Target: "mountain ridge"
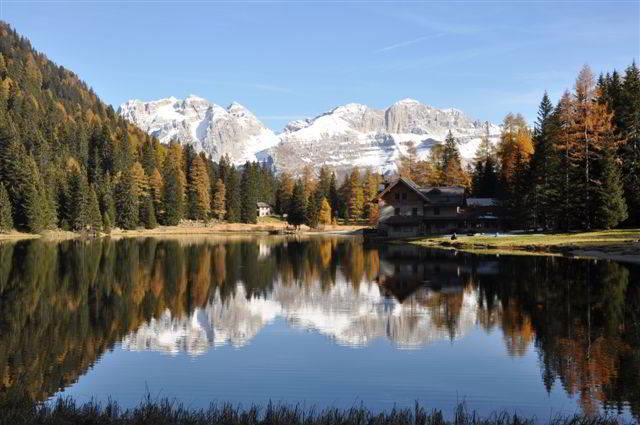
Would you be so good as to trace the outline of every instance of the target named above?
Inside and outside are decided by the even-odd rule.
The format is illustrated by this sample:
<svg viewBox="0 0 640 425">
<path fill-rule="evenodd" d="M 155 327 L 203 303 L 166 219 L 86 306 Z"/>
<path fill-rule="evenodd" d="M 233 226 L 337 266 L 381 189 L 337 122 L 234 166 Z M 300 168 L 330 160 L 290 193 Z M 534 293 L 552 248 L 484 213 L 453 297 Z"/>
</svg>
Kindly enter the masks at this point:
<svg viewBox="0 0 640 425">
<path fill-rule="evenodd" d="M 190 95 L 184 99 L 170 97 L 146 102 L 135 99 L 123 103 L 118 110 L 119 114 L 164 143 L 176 138 L 182 143 L 191 144 L 196 151 L 206 153 L 216 160 L 227 154 L 233 163 L 240 164 L 248 160 L 272 161 L 277 169 L 296 173 L 306 165 L 319 166 L 325 164 L 337 169 L 357 166 L 370 167 L 382 172 L 395 172 L 397 159 L 413 144 L 417 147 L 419 157 L 426 157 L 432 146 L 443 141 L 449 131 L 458 139 L 462 158 L 467 161 L 472 159 L 482 136 L 487 135 L 492 142 L 497 142 L 501 128 L 494 124 L 471 119 L 461 110 L 454 108 L 439 109 L 410 98 L 401 99 L 384 109 L 377 109 L 361 103 L 349 103 L 337 106 L 312 118 L 289 121 L 279 134 L 267 127 L 247 108 L 235 101 L 225 108 L 196 95 Z"/>
</svg>

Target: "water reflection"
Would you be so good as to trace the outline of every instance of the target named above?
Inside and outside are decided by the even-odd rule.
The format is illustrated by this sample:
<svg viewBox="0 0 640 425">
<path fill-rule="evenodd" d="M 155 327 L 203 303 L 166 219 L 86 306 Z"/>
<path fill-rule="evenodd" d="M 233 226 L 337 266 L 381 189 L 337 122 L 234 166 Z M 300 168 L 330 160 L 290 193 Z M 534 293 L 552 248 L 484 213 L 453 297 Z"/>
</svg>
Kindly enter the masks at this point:
<svg viewBox="0 0 640 425">
<path fill-rule="evenodd" d="M 267 324 L 281 317 L 292 327 L 314 331 L 343 346 L 366 347 L 377 339 L 390 341 L 398 348 L 424 347 L 438 340 L 454 341 L 476 328 L 501 332 L 508 355 L 521 356 L 533 349 L 538 354 L 541 381 L 548 390 L 560 384 L 566 393 L 578 397 L 584 412 L 595 412 L 601 407 L 617 410 L 629 406 L 636 418 L 640 413 L 640 290 L 638 268 L 607 262 L 590 262 L 548 257 L 498 257 L 466 255 L 399 245 L 369 246 L 356 239 L 325 238 L 295 239 L 269 237 L 256 239 L 134 240 L 51 243 L 36 241 L 0 245 L 0 396 L 5 397 L 27 396 L 41 400 L 76 381 L 103 353 L 121 342 L 124 350 L 157 350 L 171 354 L 186 352 L 194 356 L 223 345 L 242 347 L 250 343 Z"/>
</svg>

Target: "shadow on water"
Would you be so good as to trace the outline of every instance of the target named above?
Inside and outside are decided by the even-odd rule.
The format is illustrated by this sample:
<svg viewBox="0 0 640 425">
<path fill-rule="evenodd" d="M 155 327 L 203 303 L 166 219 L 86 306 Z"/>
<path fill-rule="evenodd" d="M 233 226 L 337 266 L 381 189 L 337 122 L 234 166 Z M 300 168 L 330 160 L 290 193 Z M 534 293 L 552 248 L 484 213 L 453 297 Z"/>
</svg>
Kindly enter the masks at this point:
<svg viewBox="0 0 640 425">
<path fill-rule="evenodd" d="M 577 398 L 584 413 L 593 414 L 602 408 L 615 412 L 628 408 L 636 419 L 640 416 L 640 269 L 607 261 L 588 261 L 554 257 L 481 256 L 398 245 L 368 245 L 355 238 L 271 238 L 178 240 L 142 239 L 48 242 L 35 240 L 0 245 L 0 398 L 8 400 L 26 397 L 41 401 L 78 380 L 102 355 L 118 344 L 129 350 L 152 350 L 201 354 L 217 345 L 246 346 L 273 317 L 284 317 L 291 326 L 314 330 L 340 345 L 366 346 L 376 339 L 386 339 L 399 348 L 424 347 L 434 341 L 460 339 L 473 328 L 500 332 L 509 356 L 519 357 L 533 347 L 538 355 L 541 381 L 549 392 L 558 382 L 566 393 Z"/>
</svg>

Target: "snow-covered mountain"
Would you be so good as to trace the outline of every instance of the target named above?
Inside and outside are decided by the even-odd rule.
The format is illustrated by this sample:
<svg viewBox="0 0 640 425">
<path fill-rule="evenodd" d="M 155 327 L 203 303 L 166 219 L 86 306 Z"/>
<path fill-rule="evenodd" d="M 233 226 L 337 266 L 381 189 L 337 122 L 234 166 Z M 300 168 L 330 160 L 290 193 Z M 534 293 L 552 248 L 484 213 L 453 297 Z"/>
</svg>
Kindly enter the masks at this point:
<svg viewBox="0 0 640 425">
<path fill-rule="evenodd" d="M 368 167 L 385 172 L 393 171 L 400 156 L 405 154 L 410 144 L 416 145 L 419 157 L 425 157 L 433 145 L 443 141 L 450 130 L 458 140 L 463 159 L 472 159 L 483 135 L 487 134 L 492 141 L 497 142 L 501 127 L 487 122 L 474 121 L 457 109 L 438 109 L 411 99 L 404 99 L 383 110 L 371 108 L 365 105 L 353 103 L 341 106 L 311 119 L 293 121 L 287 124 L 283 132 L 277 135 L 266 127 L 247 109 L 236 103 L 225 109 L 196 96 L 191 96 L 184 100 L 169 98 L 150 102 L 130 101 L 121 106 L 120 114 L 165 143 L 174 138 L 193 145 L 199 151 L 204 151 L 215 159 L 227 153 L 235 163 L 240 163 L 248 159 L 273 160 L 277 169 L 296 172 L 308 164 L 317 167 L 326 164 L 339 170 L 355 166 Z"/>
<path fill-rule="evenodd" d="M 233 162 L 239 164 L 249 160 L 256 160 L 256 153 L 275 146 L 279 141 L 278 137 L 261 123 L 248 109 L 234 102 L 227 109 L 196 96 L 192 95 L 181 101 L 173 97 L 147 102 L 131 100 L 121 105 L 118 113 L 164 143 L 168 143 L 173 139 L 192 145 L 197 152 L 204 152 L 216 160 L 228 154 Z"/>
<path fill-rule="evenodd" d="M 326 164 L 339 169 L 353 166 L 370 167 L 385 172 L 395 170 L 398 159 L 412 144 L 416 147 L 421 158 L 426 157 L 432 146 L 443 141 L 450 129 L 459 142 L 459 146 L 463 159 L 472 160 L 483 135 L 488 134 L 490 141 L 497 142 L 500 132 L 500 127 L 496 125 L 472 120 L 457 109 L 437 109 L 412 99 L 404 99 L 383 110 L 374 109 L 365 105 L 353 103 L 338 107 L 313 119 L 295 121 L 288 124 L 280 135 L 281 143 L 268 151 L 279 168 L 294 171 L 307 164 Z"/>
</svg>

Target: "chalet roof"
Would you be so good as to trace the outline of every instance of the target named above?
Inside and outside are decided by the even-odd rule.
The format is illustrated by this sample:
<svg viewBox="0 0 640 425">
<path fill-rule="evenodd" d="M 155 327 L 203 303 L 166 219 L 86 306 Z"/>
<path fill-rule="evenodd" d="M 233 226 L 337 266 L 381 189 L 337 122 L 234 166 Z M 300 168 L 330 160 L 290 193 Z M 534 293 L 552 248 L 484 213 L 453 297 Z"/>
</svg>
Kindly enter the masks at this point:
<svg viewBox="0 0 640 425">
<path fill-rule="evenodd" d="M 426 202 L 435 206 L 462 206 L 464 201 L 464 194 L 465 190 L 463 187 L 455 186 L 445 186 L 437 187 L 433 186 L 427 187 L 420 187 L 410 179 L 405 177 L 400 177 L 379 194 L 378 198 L 383 196 L 399 183 L 403 183 L 417 194 L 421 198 Z"/>
<path fill-rule="evenodd" d="M 464 199 L 464 193 L 465 189 L 463 187 L 453 186 L 445 186 L 441 187 L 428 187 L 420 188 L 421 191 L 431 204 L 445 206 L 462 206 Z"/>
<path fill-rule="evenodd" d="M 403 183 L 415 192 L 418 196 L 426 201 L 428 201 L 424 195 L 420 190 L 420 189 L 412 180 L 405 177 L 401 177 L 396 180 L 390 184 L 380 193 L 379 193 L 377 197 L 378 199 L 382 197 L 398 184 Z"/>
<path fill-rule="evenodd" d="M 260 208 L 270 208 L 270 205 L 264 202 L 257 202 L 257 207 Z"/>
</svg>

